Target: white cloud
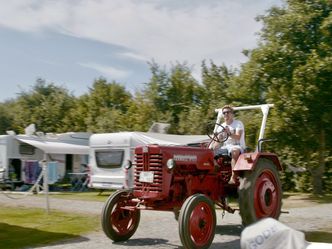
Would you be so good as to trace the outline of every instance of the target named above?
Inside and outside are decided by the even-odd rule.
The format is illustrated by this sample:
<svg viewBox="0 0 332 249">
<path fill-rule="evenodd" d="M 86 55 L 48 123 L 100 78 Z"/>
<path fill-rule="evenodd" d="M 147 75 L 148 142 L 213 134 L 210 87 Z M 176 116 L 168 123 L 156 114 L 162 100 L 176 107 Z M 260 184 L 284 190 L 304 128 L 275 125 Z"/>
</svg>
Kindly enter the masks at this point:
<svg viewBox="0 0 332 249">
<path fill-rule="evenodd" d="M 108 76 L 112 78 L 117 80 L 125 78 L 129 76 L 130 72 L 109 66 L 103 65 L 97 63 L 91 62 L 87 62 L 89 63 L 77 63 L 81 66 L 92 69 L 100 73 L 104 76 Z"/>
<path fill-rule="evenodd" d="M 158 63 L 167 64 L 172 61 L 186 61 L 192 64 L 198 64 L 204 59 L 213 59 L 216 63 L 237 64 L 244 61 L 244 57 L 240 54 L 242 49 L 254 47 L 256 42 L 255 32 L 259 31 L 260 25 L 254 19 L 255 15 L 262 14 L 263 10 L 275 3 L 279 4 L 280 0 L 240 1 L 225 0 L 187 1 L 175 1 L 163 0 L 155 1 L 115 0 L 111 1 L 105 0 L 75 0 L 71 1 L 63 0 L 52 1 L 28 0 L 12 0 L 2 3 L 0 10 L 0 26 L 26 31 L 37 32 L 50 29 L 54 31 L 69 34 L 73 36 L 96 40 L 123 47 L 129 51 L 136 51 L 135 53 L 129 52 L 122 55 L 128 58 L 145 61 L 153 58 Z"/>
<path fill-rule="evenodd" d="M 133 59 L 139 61 L 147 62 L 151 60 L 151 58 L 148 58 L 140 54 L 131 52 L 123 52 L 125 53 L 120 53 L 119 56 L 121 57 Z"/>
<path fill-rule="evenodd" d="M 5 3 L 1 3 L 0 14 L 0 25 L 8 28 L 12 28 L 20 31 L 31 32 L 37 32 L 42 30 L 51 28 L 56 29 L 60 27 L 64 23 L 68 17 L 67 5 L 62 1 L 45 1 L 31 0 L 23 1 L 17 0 L 13 0 Z"/>
</svg>

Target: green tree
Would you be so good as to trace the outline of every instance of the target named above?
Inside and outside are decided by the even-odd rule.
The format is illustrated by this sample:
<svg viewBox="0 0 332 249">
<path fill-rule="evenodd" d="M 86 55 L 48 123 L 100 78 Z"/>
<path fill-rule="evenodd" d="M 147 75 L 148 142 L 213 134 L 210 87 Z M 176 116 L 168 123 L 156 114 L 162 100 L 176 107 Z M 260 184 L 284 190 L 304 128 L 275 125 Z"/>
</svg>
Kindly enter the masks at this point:
<svg viewBox="0 0 332 249">
<path fill-rule="evenodd" d="M 202 94 L 202 87 L 192 75 L 190 67 L 185 63 L 179 63 L 172 65 L 170 70 L 162 69 L 156 63 L 152 62 L 150 65 L 152 76 L 150 80 L 146 85 L 142 92 L 142 96 L 145 100 L 144 105 L 149 104 L 156 111 L 157 115 L 154 115 L 155 121 L 160 122 L 168 122 L 171 126 L 169 130 L 170 133 L 187 133 L 189 129 L 184 129 L 185 126 L 193 126 L 188 121 L 187 115 L 190 113 L 190 109 L 200 105 Z M 178 127 L 181 122 L 181 128 Z M 198 115 L 198 111 L 194 113 Z"/>
<path fill-rule="evenodd" d="M 5 134 L 7 130 L 11 130 L 12 128 L 12 116 L 10 113 L 11 109 L 12 110 L 11 106 L 13 101 L 8 101 L 4 103 L 0 103 L 0 134 Z"/>
<path fill-rule="evenodd" d="M 12 112 L 12 127 L 17 131 L 21 133 L 24 132 L 24 128 L 33 123 L 35 124 L 38 130 L 45 132 L 56 132 L 58 133 L 67 131 L 65 127 L 64 119 L 73 106 L 73 101 L 74 97 L 68 93 L 68 90 L 63 87 L 56 86 L 52 83 L 46 83 L 43 79 L 38 79 L 30 91 L 22 91 L 14 102 Z"/>
<path fill-rule="evenodd" d="M 81 102 L 83 111 L 87 111 L 85 121 L 86 126 L 88 131 L 95 132 L 113 132 L 120 131 L 122 127 L 126 127 L 124 122 L 125 122 L 123 117 L 127 111 L 132 101 L 132 97 L 130 93 L 126 91 L 125 87 L 115 82 L 110 83 L 105 80 L 107 79 L 100 78 L 94 82 L 93 86 L 89 89 L 89 93 L 84 99 L 85 103 Z"/>
<path fill-rule="evenodd" d="M 323 192 L 322 181 L 325 168 L 331 149 L 331 141 L 328 136 L 332 130 L 330 124 L 332 120 L 331 106 L 332 92 L 330 81 L 332 70 L 331 56 L 332 2 L 325 0 L 313 0 L 309 1 L 289 0 L 285 6 L 278 8 L 272 8 L 266 16 L 258 17 L 264 26 L 261 32 L 261 42 L 258 48 L 249 52 L 249 62 L 244 65 L 239 76 L 234 81 L 234 86 L 240 88 L 238 97 L 248 103 L 265 102 L 274 103 L 276 108 L 272 113 L 272 125 L 270 130 L 278 139 L 279 151 L 283 153 L 284 160 L 292 164 L 306 167 L 311 174 L 312 180 L 313 192 L 319 194 Z"/>
<path fill-rule="evenodd" d="M 201 115 L 203 112 L 201 107 L 197 105 L 193 105 L 191 108 L 183 111 L 179 114 L 179 121 L 177 125 L 177 132 L 180 134 L 191 134 L 193 135 L 206 134 L 208 122 L 206 121 L 206 117 Z"/>
<path fill-rule="evenodd" d="M 151 73 L 151 77 L 149 81 L 143 90 L 142 96 L 151 104 L 154 105 L 158 113 L 164 113 L 168 111 L 169 107 L 169 105 L 167 93 L 168 89 L 170 86 L 169 78 L 169 74 L 167 73 L 166 69 L 161 69 L 159 65 L 155 62 L 153 61 L 149 63 Z"/>
<path fill-rule="evenodd" d="M 89 96 L 88 94 L 84 94 L 79 97 L 74 99 L 73 108 L 67 114 L 64 119 L 64 123 L 66 131 L 78 132 L 87 131 L 88 129 L 87 125 L 87 121 L 89 110 L 88 104 Z"/>
<path fill-rule="evenodd" d="M 202 77 L 202 83 L 203 93 L 201 99 L 201 105 L 199 109 L 199 113 L 201 125 L 200 134 L 204 134 L 212 132 L 213 126 L 216 120 L 216 115 L 215 109 L 220 108 L 226 104 L 230 104 L 235 106 L 240 103 L 235 102 L 233 98 L 230 98 L 231 94 L 231 80 L 234 76 L 235 72 L 231 69 L 227 68 L 223 63 L 220 67 L 211 60 L 208 65 L 204 60 L 201 67 Z"/>
<path fill-rule="evenodd" d="M 162 112 L 158 111 L 156 106 L 153 101 L 150 100 L 146 98 L 142 95 L 142 93 L 137 92 L 127 112 L 125 122 L 126 120 L 126 126 L 128 131 L 148 131 L 148 130 L 155 121 L 165 120 L 162 116 Z"/>
<path fill-rule="evenodd" d="M 191 113 L 190 110 L 196 106 L 201 105 L 202 87 L 192 75 L 190 67 L 188 67 L 186 63 L 182 64 L 179 63 L 174 66 L 171 69 L 169 77 L 169 86 L 167 90 L 167 100 L 169 103 L 169 111 L 171 114 L 171 121 L 170 132 L 175 133 L 182 133 L 178 128 L 179 123 L 188 120 L 187 114 Z M 187 124 L 188 126 L 193 125 L 188 122 Z M 184 119 L 181 122 L 181 118 Z"/>
<path fill-rule="evenodd" d="M 212 60 L 208 66 L 204 60 L 201 68 L 202 72 L 202 82 L 203 86 L 202 105 L 202 112 L 203 110 L 202 116 L 204 116 L 210 120 L 215 120 L 215 109 L 223 106 L 227 104 L 232 104 L 234 100 L 229 98 L 230 92 L 229 83 L 230 85 L 230 80 L 233 76 L 233 72 L 224 65 L 218 66 Z"/>
</svg>

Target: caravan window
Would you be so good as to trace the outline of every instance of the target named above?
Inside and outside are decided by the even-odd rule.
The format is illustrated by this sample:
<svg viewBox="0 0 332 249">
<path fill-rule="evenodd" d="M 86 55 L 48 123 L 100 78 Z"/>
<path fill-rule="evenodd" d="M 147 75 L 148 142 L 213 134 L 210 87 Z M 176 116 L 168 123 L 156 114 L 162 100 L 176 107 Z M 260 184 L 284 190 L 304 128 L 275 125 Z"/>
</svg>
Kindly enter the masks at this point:
<svg viewBox="0 0 332 249">
<path fill-rule="evenodd" d="M 33 147 L 33 146 L 29 144 L 21 143 L 19 146 L 19 153 L 23 155 L 34 155 L 35 153 L 35 147 Z"/>
<path fill-rule="evenodd" d="M 97 166 L 103 168 L 114 168 L 121 167 L 124 155 L 124 150 L 110 150 L 106 151 L 97 151 L 95 155 L 96 157 Z"/>
</svg>

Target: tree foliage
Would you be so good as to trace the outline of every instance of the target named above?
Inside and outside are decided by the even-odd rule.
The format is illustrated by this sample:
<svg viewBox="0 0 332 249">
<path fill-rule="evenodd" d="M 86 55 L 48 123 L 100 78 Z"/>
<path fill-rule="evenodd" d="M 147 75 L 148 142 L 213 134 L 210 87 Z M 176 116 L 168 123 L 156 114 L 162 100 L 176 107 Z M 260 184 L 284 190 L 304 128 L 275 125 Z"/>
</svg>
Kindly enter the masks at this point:
<svg viewBox="0 0 332 249">
<path fill-rule="evenodd" d="M 94 81 L 92 88 L 90 88 L 89 93 L 85 98 L 86 112 L 81 114 L 85 116 L 85 123 L 88 131 L 95 132 L 114 132 L 122 130 L 125 126 L 122 121 L 124 119 L 124 115 L 128 109 L 130 105 L 132 97 L 130 93 L 126 91 L 125 87 L 118 83 L 114 82 L 109 83 L 105 78 L 101 78 Z"/>
<path fill-rule="evenodd" d="M 172 66 L 170 70 L 162 69 L 155 63 L 150 63 L 152 75 L 150 80 L 146 85 L 146 87 L 143 91 L 143 97 L 145 97 L 147 101 L 155 106 L 158 116 L 156 121 L 170 123 L 170 127 L 169 132 L 176 134 L 182 134 L 188 132 L 188 130 L 181 127 L 180 123 L 183 123 L 183 120 L 187 120 L 188 114 L 191 113 L 191 109 L 201 105 L 203 89 L 202 87 L 192 75 L 190 67 L 185 63 L 178 63 Z M 200 117 L 196 116 L 194 124 L 198 122 Z"/>
<path fill-rule="evenodd" d="M 43 79 L 38 79 L 36 83 L 30 91 L 22 91 L 19 95 L 16 101 L 12 105 L 11 111 L 9 115 L 12 120 L 12 128 L 19 132 L 24 132 L 24 128 L 33 122 L 38 128 L 38 129 L 44 132 L 66 132 L 65 128 L 66 126 L 64 122 L 66 116 L 73 106 L 74 101 L 74 97 L 68 93 L 68 90 L 63 87 L 59 87 L 52 83 L 46 83 Z"/>
<path fill-rule="evenodd" d="M 0 104 L 0 134 L 4 134 L 9 130 L 13 130 L 12 126 L 13 120 L 12 116 L 10 113 L 10 112 L 12 108 L 12 101 L 7 101 L 9 102 L 1 103 Z"/>
<path fill-rule="evenodd" d="M 330 81 L 332 69 L 331 52 L 331 17 L 331 1 L 316 0 L 310 1 L 290 0 L 285 7 L 271 9 L 267 15 L 259 18 L 263 23 L 264 27 L 261 32 L 261 41 L 260 46 L 250 52 L 249 62 L 243 66 L 240 76 L 235 81 L 238 87 L 256 90 L 251 100 L 255 102 L 270 102 L 276 105 L 272 120 L 271 132 L 278 138 L 279 149 L 286 158 L 293 151 L 297 151 L 297 157 L 292 157 L 289 163 L 304 166 L 310 171 L 312 177 L 314 193 L 322 193 L 322 179 L 331 145 L 330 139 L 328 142 L 327 136 L 331 131 L 330 125 L 332 117 L 330 109 L 331 105 L 332 94 Z M 287 144 L 288 151 L 283 150 Z M 241 99 L 247 99 L 244 94 Z M 296 159 L 302 157 L 301 161 Z"/>
<path fill-rule="evenodd" d="M 229 97 L 230 91 L 229 93 L 230 80 L 234 74 L 234 73 L 224 65 L 219 66 L 211 61 L 209 66 L 204 60 L 202 66 L 202 83 L 204 88 L 201 101 L 203 114 L 211 120 L 215 120 L 215 109 L 222 106 L 234 102 Z"/>
</svg>

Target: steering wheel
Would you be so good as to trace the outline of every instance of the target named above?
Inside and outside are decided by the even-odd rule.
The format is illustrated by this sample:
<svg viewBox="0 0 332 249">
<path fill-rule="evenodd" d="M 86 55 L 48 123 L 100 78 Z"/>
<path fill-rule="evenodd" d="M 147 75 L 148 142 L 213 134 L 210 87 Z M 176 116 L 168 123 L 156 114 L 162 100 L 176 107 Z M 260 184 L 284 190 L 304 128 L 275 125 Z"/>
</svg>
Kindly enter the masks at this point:
<svg viewBox="0 0 332 249">
<path fill-rule="evenodd" d="M 209 134 L 207 134 L 210 139 L 216 142 L 221 143 L 225 142 L 229 137 L 228 133 L 226 132 L 225 127 L 224 127 L 220 124 L 218 123 L 216 123 L 214 124 L 218 126 L 217 130 L 218 131 L 212 134 L 212 135 L 208 133 Z"/>
</svg>

